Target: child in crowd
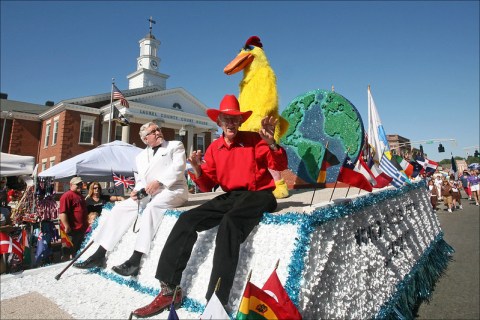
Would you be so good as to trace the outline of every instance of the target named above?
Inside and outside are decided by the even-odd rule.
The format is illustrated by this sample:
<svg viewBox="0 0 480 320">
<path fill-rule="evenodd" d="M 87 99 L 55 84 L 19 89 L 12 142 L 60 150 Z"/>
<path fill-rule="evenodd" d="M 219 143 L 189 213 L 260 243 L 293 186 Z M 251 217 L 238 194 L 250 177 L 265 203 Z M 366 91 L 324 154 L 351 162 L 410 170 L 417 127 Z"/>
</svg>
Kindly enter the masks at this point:
<svg viewBox="0 0 480 320">
<path fill-rule="evenodd" d="M 438 191 L 433 180 L 430 180 L 428 183 L 428 193 L 430 197 L 430 201 L 434 211 L 438 210 L 437 209 L 438 193 Z"/>
<path fill-rule="evenodd" d="M 92 225 L 96 218 L 98 218 L 99 214 L 96 212 L 90 212 L 88 215 L 88 223 L 89 225 L 86 231 L 86 234 L 90 233 L 92 230 Z"/>
<path fill-rule="evenodd" d="M 435 179 L 434 183 L 437 189 L 439 197 L 439 198 L 437 199 L 442 200 L 442 195 L 441 188 L 443 184 L 441 175 L 437 175 Z"/>
<path fill-rule="evenodd" d="M 469 200 L 473 199 L 471 197 L 471 194 L 472 196 L 470 188 L 468 184 L 468 178 L 469 174 L 467 170 L 464 170 L 462 175 L 460 178 L 460 179 L 462 183 L 462 187 L 467 195 L 468 196 L 468 200 Z"/>
<path fill-rule="evenodd" d="M 441 189 L 441 194 L 444 201 L 444 205 L 448 207 L 448 212 L 452 213 L 452 205 L 453 201 L 452 192 L 452 188 L 448 180 L 444 179 L 443 182 Z"/>
<path fill-rule="evenodd" d="M 452 188 L 452 198 L 453 204 L 452 204 L 454 209 L 459 208 L 459 209 L 463 209 L 461 202 L 461 195 L 460 191 L 462 187 L 461 183 L 460 181 L 456 181 L 452 180 L 450 181 Z"/>
</svg>

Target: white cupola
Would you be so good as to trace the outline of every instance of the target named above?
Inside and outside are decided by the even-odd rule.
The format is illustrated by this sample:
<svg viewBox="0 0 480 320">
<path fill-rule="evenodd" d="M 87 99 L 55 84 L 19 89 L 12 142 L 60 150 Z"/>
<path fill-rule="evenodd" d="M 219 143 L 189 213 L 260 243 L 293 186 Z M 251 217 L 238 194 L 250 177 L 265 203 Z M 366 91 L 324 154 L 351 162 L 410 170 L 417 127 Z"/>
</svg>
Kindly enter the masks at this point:
<svg viewBox="0 0 480 320">
<path fill-rule="evenodd" d="M 156 39 L 152 32 L 152 23 L 156 22 L 151 18 L 147 20 L 150 22 L 150 31 L 144 38 L 139 41 L 140 49 L 140 54 L 137 60 L 137 70 L 131 74 L 127 76 L 129 83 L 129 89 L 141 88 L 151 86 L 159 86 L 162 90 L 166 89 L 166 80 L 169 76 L 159 72 L 161 58 L 158 57 L 158 50 L 160 45 L 160 41 Z"/>
</svg>

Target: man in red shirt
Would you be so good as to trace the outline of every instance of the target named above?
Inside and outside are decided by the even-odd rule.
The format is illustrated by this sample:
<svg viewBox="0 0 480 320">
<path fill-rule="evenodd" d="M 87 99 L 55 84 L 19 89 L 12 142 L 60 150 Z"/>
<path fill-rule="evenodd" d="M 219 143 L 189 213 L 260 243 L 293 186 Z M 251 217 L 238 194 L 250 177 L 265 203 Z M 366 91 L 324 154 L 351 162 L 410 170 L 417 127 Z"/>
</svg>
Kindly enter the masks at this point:
<svg viewBox="0 0 480 320">
<path fill-rule="evenodd" d="M 213 263 L 206 299 L 209 300 L 214 291 L 217 280 L 221 277 L 221 285 L 216 293 L 223 305 L 227 304 L 235 273 L 239 256 L 240 246 L 263 217 L 263 212 L 273 212 L 278 205 L 272 192 L 275 188 L 275 183 L 268 169 L 282 171 L 286 169 L 288 162 L 285 150 L 274 141 L 274 130 L 278 119 L 266 116 L 261 122 L 262 128 L 258 133 L 238 130 L 241 124 L 248 119 L 252 112 L 241 112 L 238 101 L 234 95 L 226 95 L 220 105 L 220 109 L 207 109 L 207 115 L 223 129 L 223 135 L 213 142 L 206 151 L 203 161 L 201 150 L 192 152 L 189 159 L 194 172 L 189 175 L 204 193 L 210 191 L 218 184 L 225 192 L 209 201 L 180 215 L 167 240 L 160 257 L 157 267 L 156 278 L 160 280 L 161 291 L 152 303 L 133 312 L 138 317 L 148 317 L 159 313 L 170 306 L 175 289 L 181 282 L 182 273 L 186 266 L 197 238 L 197 233 L 218 226 Z M 175 305 L 180 306 L 182 299 L 182 291 L 178 289 L 174 301 Z"/>
<path fill-rule="evenodd" d="M 70 254 L 76 253 L 79 249 L 84 239 L 85 233 L 88 227 L 88 213 L 85 200 L 81 194 L 81 190 L 83 182 L 81 177 L 75 177 L 70 180 L 70 189 L 61 196 L 60 201 L 59 215 L 60 221 L 63 225 L 66 234 L 70 235 L 73 245 L 72 251 Z M 68 253 L 63 255 L 68 257 Z"/>
</svg>

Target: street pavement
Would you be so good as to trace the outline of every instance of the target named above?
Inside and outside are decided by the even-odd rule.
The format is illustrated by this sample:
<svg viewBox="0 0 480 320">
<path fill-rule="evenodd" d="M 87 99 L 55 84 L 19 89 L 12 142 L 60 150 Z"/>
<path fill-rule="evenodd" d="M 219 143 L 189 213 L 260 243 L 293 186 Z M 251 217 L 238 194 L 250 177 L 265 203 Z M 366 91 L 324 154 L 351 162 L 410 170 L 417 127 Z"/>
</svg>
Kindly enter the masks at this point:
<svg viewBox="0 0 480 320">
<path fill-rule="evenodd" d="M 437 282 L 436 286 L 429 303 L 423 303 L 420 307 L 417 314 L 417 319 L 480 319 L 479 308 L 479 289 L 480 285 L 479 276 L 479 265 L 480 261 L 479 254 L 480 245 L 479 238 L 479 225 L 480 207 L 475 204 L 464 197 L 462 200 L 463 210 L 457 210 L 452 213 L 444 212 L 444 205 L 440 204 L 437 212 L 444 235 L 445 241 L 455 249 L 453 260 L 449 264 L 445 273 Z"/>
</svg>

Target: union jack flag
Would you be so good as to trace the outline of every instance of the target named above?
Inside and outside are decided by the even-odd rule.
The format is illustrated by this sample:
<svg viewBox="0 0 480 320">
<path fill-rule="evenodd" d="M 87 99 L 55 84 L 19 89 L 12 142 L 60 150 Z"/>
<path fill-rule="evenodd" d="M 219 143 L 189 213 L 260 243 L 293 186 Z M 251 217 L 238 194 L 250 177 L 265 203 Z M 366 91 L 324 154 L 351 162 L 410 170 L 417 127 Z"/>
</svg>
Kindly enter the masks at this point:
<svg viewBox="0 0 480 320">
<path fill-rule="evenodd" d="M 128 108 L 129 107 L 129 103 L 128 102 L 125 98 L 121 91 L 114 85 L 113 86 L 113 99 L 116 100 L 120 99 L 120 104 L 123 106 Z"/>
<path fill-rule="evenodd" d="M 135 181 L 134 177 L 126 177 L 122 175 L 118 175 L 114 173 L 112 173 L 114 184 L 115 182 L 115 186 L 119 186 L 122 185 L 126 188 L 129 189 L 133 189 L 134 185 L 135 185 Z"/>
</svg>

